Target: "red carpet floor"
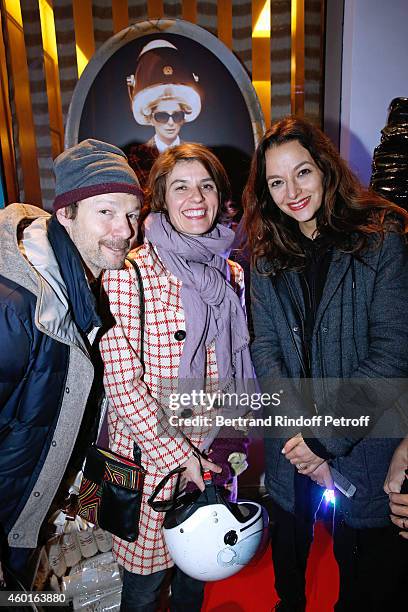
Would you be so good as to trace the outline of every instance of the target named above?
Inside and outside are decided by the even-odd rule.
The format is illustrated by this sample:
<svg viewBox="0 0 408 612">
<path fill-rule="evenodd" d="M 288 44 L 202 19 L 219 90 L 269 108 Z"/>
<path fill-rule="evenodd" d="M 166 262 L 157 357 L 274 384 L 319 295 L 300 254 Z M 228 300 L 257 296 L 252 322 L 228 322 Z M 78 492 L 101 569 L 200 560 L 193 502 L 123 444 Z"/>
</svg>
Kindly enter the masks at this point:
<svg viewBox="0 0 408 612">
<path fill-rule="evenodd" d="M 274 574 L 271 559 L 271 551 L 269 545 L 262 557 L 255 566 L 248 567 L 229 579 L 207 585 L 203 612 L 271 612 L 278 598 L 274 588 Z M 315 535 L 309 559 L 307 573 L 307 599 L 308 603 L 307 612 L 332 612 L 334 604 L 337 598 L 339 582 L 337 566 L 333 554 L 331 537 L 324 523 L 318 522 L 315 528 Z"/>
</svg>

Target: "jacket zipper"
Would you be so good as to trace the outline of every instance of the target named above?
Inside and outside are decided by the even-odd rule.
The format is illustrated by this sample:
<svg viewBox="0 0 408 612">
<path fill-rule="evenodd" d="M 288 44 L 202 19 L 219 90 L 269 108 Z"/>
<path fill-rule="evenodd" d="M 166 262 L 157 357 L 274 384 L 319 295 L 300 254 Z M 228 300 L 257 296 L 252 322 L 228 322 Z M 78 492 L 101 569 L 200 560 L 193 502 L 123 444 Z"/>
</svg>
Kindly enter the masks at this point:
<svg viewBox="0 0 408 612">
<path fill-rule="evenodd" d="M 302 328 L 302 344 L 306 358 L 307 371 L 305 368 L 303 361 L 300 356 L 298 347 L 292 333 L 291 334 L 291 338 L 303 372 L 305 379 L 309 381 L 308 386 L 310 400 L 316 415 L 318 415 L 318 408 L 313 395 L 311 385 L 312 385 L 310 356 L 308 348 L 305 341 L 305 320 L 295 298 L 294 297 L 286 277 L 284 275 L 284 280 L 291 298 L 292 303 L 296 309 Z M 306 284 L 309 294 L 309 300 L 310 298 L 310 289 L 306 280 Z M 276 292 L 277 296 L 278 292 Z"/>
</svg>

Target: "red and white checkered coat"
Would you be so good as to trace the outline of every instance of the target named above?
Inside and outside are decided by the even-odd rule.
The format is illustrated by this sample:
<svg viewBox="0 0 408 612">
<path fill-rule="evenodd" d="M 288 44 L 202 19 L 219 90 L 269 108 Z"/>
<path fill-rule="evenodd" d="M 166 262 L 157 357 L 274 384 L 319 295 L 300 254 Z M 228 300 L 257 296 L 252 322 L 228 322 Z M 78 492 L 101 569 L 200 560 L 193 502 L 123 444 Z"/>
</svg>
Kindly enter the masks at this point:
<svg viewBox="0 0 408 612">
<path fill-rule="evenodd" d="M 185 320 L 180 296 L 181 282 L 165 269 L 154 249 L 148 242 L 130 254 L 140 267 L 145 295 L 144 373 L 139 359 L 140 351 L 140 306 L 138 285 L 134 270 L 128 263 L 126 269 L 106 271 L 103 278 L 103 284 L 109 298 L 111 312 L 117 324 L 101 339 L 101 351 L 105 366 L 105 388 L 109 400 L 108 421 L 110 446 L 113 451 L 125 457 L 133 458 L 133 440 L 137 443 L 142 452 L 142 462 L 147 471 L 144 488 L 139 528 L 139 536 L 136 542 L 129 543 L 114 536 L 113 549 L 119 563 L 131 572 L 146 575 L 171 567 L 173 563 L 162 537 L 163 513 L 157 513 L 148 506 L 147 500 L 164 475 L 187 460 L 193 452 L 188 441 L 180 435 L 169 434 L 167 438 L 157 437 L 157 424 L 163 425 L 168 420 L 161 418 L 163 407 L 168 408 L 168 403 L 162 399 L 168 395 L 168 381 L 173 381 L 173 391 L 177 391 L 178 370 L 184 342 L 175 338 L 177 330 L 185 330 Z M 229 261 L 232 286 L 237 290 L 243 302 L 244 281 L 242 268 L 236 263 Z M 206 378 L 211 380 L 217 378 L 217 369 L 214 344 L 207 349 Z M 208 428 L 202 427 L 191 441 L 197 446 L 208 434 Z M 170 499 L 175 482 L 174 478 L 165 488 L 158 499 Z"/>
</svg>

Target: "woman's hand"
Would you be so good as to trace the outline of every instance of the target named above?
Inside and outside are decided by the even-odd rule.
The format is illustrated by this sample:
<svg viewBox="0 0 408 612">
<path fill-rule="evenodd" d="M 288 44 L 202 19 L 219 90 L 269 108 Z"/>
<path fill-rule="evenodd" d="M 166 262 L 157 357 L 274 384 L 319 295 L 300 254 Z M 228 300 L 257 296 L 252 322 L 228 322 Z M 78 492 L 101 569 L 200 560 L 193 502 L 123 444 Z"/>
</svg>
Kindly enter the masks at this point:
<svg viewBox="0 0 408 612">
<path fill-rule="evenodd" d="M 286 442 L 282 450 L 282 452 L 292 465 L 295 465 L 299 472 L 305 475 L 309 475 L 315 471 L 325 460 L 319 457 L 312 452 L 304 441 L 302 436 L 300 433 L 295 436 Z"/>
<path fill-rule="evenodd" d="M 309 476 L 312 480 L 321 486 L 330 489 L 334 489 L 334 484 L 329 465 L 328 465 L 327 461 L 325 461 L 317 467 Z"/>
<path fill-rule="evenodd" d="M 384 484 L 384 491 L 389 495 L 391 515 L 391 521 L 398 527 L 404 530 L 399 533 L 403 538 L 408 539 L 408 494 L 401 494 L 400 491 L 405 478 L 405 471 L 408 466 L 408 437 L 406 437 L 396 449 L 392 458 Z"/>
<path fill-rule="evenodd" d="M 399 528 L 404 530 L 399 533 L 403 538 L 408 539 L 408 494 L 392 493 L 389 495 L 390 503 L 391 515 L 390 517 L 392 522 Z"/>
<path fill-rule="evenodd" d="M 209 460 L 201 457 L 199 462 L 199 459 L 193 454 L 187 461 L 181 465 L 186 468 L 182 475 L 182 484 L 190 481 L 194 483 L 200 490 L 200 491 L 204 491 L 205 487 L 201 471 L 201 465 L 204 472 L 209 470 L 216 473 L 220 473 L 223 469 Z"/>
<path fill-rule="evenodd" d="M 392 458 L 384 484 L 384 490 L 387 494 L 394 493 L 398 493 L 401 491 L 401 487 L 405 477 L 405 470 L 408 466 L 408 437 L 406 437 L 399 445 L 396 449 Z"/>
</svg>

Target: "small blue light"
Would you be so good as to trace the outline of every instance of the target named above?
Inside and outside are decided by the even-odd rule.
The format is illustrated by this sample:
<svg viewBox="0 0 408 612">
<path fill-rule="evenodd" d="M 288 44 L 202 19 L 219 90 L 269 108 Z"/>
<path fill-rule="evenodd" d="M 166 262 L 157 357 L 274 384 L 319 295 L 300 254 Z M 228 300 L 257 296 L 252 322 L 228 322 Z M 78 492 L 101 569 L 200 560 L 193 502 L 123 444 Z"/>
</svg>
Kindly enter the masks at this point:
<svg viewBox="0 0 408 612">
<path fill-rule="evenodd" d="M 335 505 L 335 494 L 334 490 L 330 489 L 325 489 L 323 496 L 326 502 L 326 503 L 330 503 L 334 505 Z"/>
</svg>

